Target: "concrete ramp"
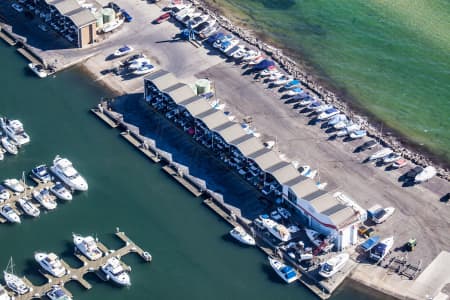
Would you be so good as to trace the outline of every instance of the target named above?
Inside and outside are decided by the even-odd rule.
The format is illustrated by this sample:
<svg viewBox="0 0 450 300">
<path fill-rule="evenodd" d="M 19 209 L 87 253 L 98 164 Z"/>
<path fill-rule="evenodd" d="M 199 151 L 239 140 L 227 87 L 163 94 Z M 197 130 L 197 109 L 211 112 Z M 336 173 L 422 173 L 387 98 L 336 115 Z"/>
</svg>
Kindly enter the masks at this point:
<svg viewBox="0 0 450 300">
<path fill-rule="evenodd" d="M 448 291 L 443 287 L 450 283 L 450 252 L 442 251 L 432 262 L 419 276 L 415 281 L 413 285 L 413 289 L 415 293 L 424 297 L 421 299 L 449 299 Z"/>
</svg>

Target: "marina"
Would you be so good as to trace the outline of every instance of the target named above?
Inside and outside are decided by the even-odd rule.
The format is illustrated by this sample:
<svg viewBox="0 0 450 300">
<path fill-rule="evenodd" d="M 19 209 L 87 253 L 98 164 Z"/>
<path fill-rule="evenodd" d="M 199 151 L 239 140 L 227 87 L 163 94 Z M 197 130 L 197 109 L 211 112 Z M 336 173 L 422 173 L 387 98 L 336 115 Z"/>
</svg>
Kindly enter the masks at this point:
<svg viewBox="0 0 450 300">
<path fill-rule="evenodd" d="M 371 227 L 381 231 L 384 237 L 396 234 L 396 245 L 391 247 L 399 252 L 399 244 L 409 238 L 410 232 L 394 232 L 398 225 L 406 226 L 403 222 L 411 225 L 411 221 L 405 217 L 406 209 L 416 210 L 414 204 L 409 203 L 406 207 L 401 199 L 413 195 L 418 198 L 427 198 L 427 194 L 433 189 L 442 193 L 442 188 L 437 186 L 438 179 L 434 178 L 430 183 L 426 182 L 418 187 L 407 189 L 403 186 L 400 190 L 394 182 L 399 175 L 399 170 L 391 172 L 381 170 L 371 166 L 358 166 L 359 161 L 364 154 L 351 155 L 352 150 L 356 145 L 355 139 L 366 135 L 366 132 L 359 132 L 359 127 L 346 124 L 342 131 L 342 135 L 351 137 L 350 141 L 332 141 L 325 142 L 319 139 L 328 138 L 322 131 L 309 127 L 294 137 L 289 136 L 292 132 L 280 130 L 280 128 L 292 128 L 287 124 L 294 121 L 294 112 L 287 113 L 283 108 L 276 107 L 274 112 L 266 111 L 266 101 L 273 101 L 274 96 L 281 97 L 274 90 L 256 91 L 256 79 L 253 86 L 245 86 L 245 90 L 238 85 L 247 80 L 242 80 L 242 70 L 239 66 L 227 67 L 215 60 L 207 69 L 191 71 L 188 75 L 184 69 L 175 69 L 175 72 L 182 76 L 184 82 L 192 82 L 191 76 L 212 78 L 214 82 L 214 92 L 224 96 L 225 100 L 212 99 L 210 103 L 212 108 L 203 105 L 188 92 L 188 87 L 168 76 L 158 82 L 166 87 L 158 89 L 173 98 L 177 108 L 186 108 L 192 116 L 182 116 L 172 112 L 173 104 L 167 108 L 157 103 L 152 111 L 173 120 L 172 121 L 181 133 L 191 135 L 194 127 L 194 135 L 192 140 L 208 151 L 214 152 L 215 159 L 223 162 L 226 167 L 233 172 L 238 173 L 242 182 L 255 187 L 255 193 L 273 205 L 270 210 L 266 208 L 264 212 L 270 215 L 271 219 L 287 223 L 291 220 L 283 221 L 283 217 L 279 218 L 280 213 L 272 215 L 272 208 L 285 208 L 277 206 L 279 199 L 294 201 L 289 197 L 285 187 L 290 188 L 298 184 L 298 189 L 293 189 L 299 196 L 297 204 L 303 200 L 310 202 L 315 201 L 316 207 L 321 207 L 319 203 L 325 205 L 329 210 L 322 208 L 321 212 L 329 211 L 327 217 L 334 217 L 333 222 L 338 219 L 336 211 L 349 212 L 339 204 L 345 203 L 346 199 L 337 195 L 337 189 L 343 186 L 365 207 L 369 207 L 376 201 L 388 208 L 391 204 L 386 199 L 392 201 L 398 212 L 385 224 L 376 226 L 368 220 Z M 368 282 L 360 272 L 352 272 L 357 268 L 364 268 L 365 258 L 361 257 L 353 249 L 360 241 L 359 237 L 353 240 L 351 246 L 347 245 L 341 247 L 352 254 L 349 263 L 334 277 L 330 280 L 319 277 L 317 273 L 321 264 L 329 260 L 333 254 L 315 255 L 322 251 L 321 243 L 314 251 L 314 265 L 305 267 L 297 263 L 297 257 L 292 258 L 289 254 L 289 247 L 276 239 L 272 231 L 264 229 L 258 230 L 255 216 L 259 215 L 256 208 L 251 212 L 254 216 L 249 216 L 248 210 L 243 209 L 234 203 L 232 207 L 208 188 L 208 182 L 201 177 L 197 178 L 190 172 L 186 172 L 186 166 L 180 166 L 172 157 L 172 153 L 158 148 L 154 139 L 150 139 L 146 136 L 147 128 L 136 128 L 135 124 L 130 126 L 124 120 L 120 112 L 115 113 L 109 110 L 109 105 L 103 102 L 91 111 L 111 127 L 120 129 L 120 136 L 154 162 L 162 162 L 163 170 L 181 184 L 197 198 L 202 195 L 207 198 L 209 206 L 214 202 L 216 212 L 226 220 L 243 220 L 241 225 L 251 232 L 256 232 L 258 244 L 261 250 L 270 255 L 275 255 L 285 263 L 294 267 L 301 275 L 299 280 L 315 294 L 324 299 L 329 297 L 350 273 L 357 274 L 360 282 Z M 307 186 L 302 178 L 295 178 L 294 173 L 285 156 L 296 157 L 298 149 L 306 148 L 301 159 L 311 163 L 315 163 L 315 170 L 321 164 L 321 178 L 325 177 L 328 182 L 329 195 L 317 190 L 315 186 Z M 436 254 L 434 248 L 424 249 L 423 245 L 425 240 L 432 240 L 417 231 L 418 222 L 409 227 L 411 232 L 420 234 L 420 246 L 412 255 L 414 260 L 419 257 L 425 257 L 416 265 L 411 263 L 408 271 L 395 273 L 412 280 L 420 276 L 420 272 L 431 262 Z M 390 191 L 389 197 L 375 193 L 370 193 L 375 198 L 369 200 L 364 195 L 368 192 L 360 187 L 368 184 L 361 178 L 372 178 L 376 183 L 373 188 L 378 185 L 383 185 L 385 189 Z M 264 139 L 270 138 L 276 141 L 275 148 L 280 159 L 261 148 L 254 138 L 259 138 L 262 134 Z M 325 104 L 318 103 L 307 119 L 313 121 L 316 113 L 321 113 L 321 118 L 327 118 L 336 112 Z M 241 101 L 241 95 L 235 96 L 236 91 L 242 92 L 244 98 L 248 92 L 254 99 L 258 98 L 263 105 L 255 105 L 251 107 L 233 101 Z M 118 85 L 120 89 L 134 91 L 142 89 L 142 80 L 138 88 L 136 81 L 130 80 Z M 231 117 L 241 119 L 242 115 L 253 117 L 254 121 L 243 124 L 241 131 L 236 129 L 240 124 L 230 124 Z M 323 151 L 330 155 L 329 145 L 333 148 L 333 154 L 339 157 L 337 161 L 318 161 L 314 159 L 321 156 Z M 301 90 L 291 89 L 291 84 L 288 80 L 282 88 L 289 91 L 289 97 L 301 99 Z M 390 288 L 385 288 L 381 283 L 373 286 L 391 295 L 397 277 L 392 282 L 383 282 Z M 245 155 L 228 155 L 222 148 L 232 145 L 236 147 Z M 352 182 L 343 181 L 347 174 L 353 172 L 364 175 Z M 380 262 L 381 267 L 394 255 L 393 251 L 388 251 L 386 258 Z M 301 119 L 295 126 L 302 126 L 306 113 L 299 117 L 297 110 L 295 119 Z M 221 82 L 220 77 L 227 78 L 240 78 L 238 83 L 231 81 Z M 211 132 L 218 133 L 225 138 L 225 143 L 215 136 L 210 138 Z M 308 242 L 305 236 L 300 238 L 295 235 L 295 242 Z M 243 165 L 249 161 L 247 155 L 259 165 L 251 164 Z M 225 111 L 229 114 L 221 113 L 226 105 L 233 111 Z M 424 181 L 421 176 L 417 182 L 422 182 L 430 179 L 427 173 Z M 109 76 L 105 79 L 113 81 L 120 77 Z M 230 119 L 206 117 L 223 115 Z M 229 128 L 234 130 L 229 137 L 225 131 Z M 262 154 L 269 156 L 265 160 L 257 158 Z M 204 122 L 207 128 L 201 128 L 199 121 Z M 263 172 L 276 178 L 269 180 Z M 95 62 L 95 58 L 85 63 L 88 65 Z M 248 136 L 240 135 L 242 130 L 246 131 Z M 256 65 L 268 62 L 261 59 Z M 384 274 L 379 274 L 376 278 L 385 278 Z M 197 47 L 195 51 L 203 51 L 202 47 Z M 382 273 L 382 268 L 376 267 L 376 270 Z M 272 110 L 273 106 L 267 105 L 268 110 Z M 423 291 L 413 291 L 418 294 L 423 294 Z M 120 78 L 126 78 L 127 74 L 123 74 Z M 318 171 L 313 174 L 310 179 L 315 177 Z M 438 239 L 431 243 L 441 243 Z M 199 106 L 191 110 L 194 104 Z M 356 229 L 351 233 L 356 236 Z M 153 74 L 161 74 L 159 70 Z M 159 51 L 156 45 L 154 51 Z M 425 218 L 435 218 L 427 215 Z M 111 64 L 105 60 L 104 64 Z M 429 172 L 434 176 L 436 172 Z M 302 232 L 305 227 L 300 226 Z M 273 117 L 277 120 L 274 124 Z M 200 127 L 202 131 L 196 131 Z M 330 203 L 335 204 L 334 208 Z M 198 59 L 193 56 L 193 60 Z M 435 293 L 435 289 L 430 293 Z M 231 224 L 235 226 L 236 222 Z"/>
<path fill-rule="evenodd" d="M 75 252 L 74 255 L 83 262 L 83 266 L 79 268 L 71 268 L 68 264 L 61 260 L 62 264 L 66 270 L 66 274 L 58 278 L 41 271 L 41 274 L 47 279 L 48 283 L 43 285 L 37 286 L 33 285 L 27 278 L 23 277 L 24 282 L 31 288 L 31 291 L 19 297 L 24 300 L 39 298 L 43 297 L 55 284 L 63 288 L 66 293 L 72 297 L 70 292 L 63 286 L 70 281 L 76 281 L 84 288 L 88 290 L 92 288 L 91 284 L 83 278 L 88 273 L 92 272 L 98 274 L 101 267 L 112 257 L 122 257 L 134 252 L 145 261 L 149 263 L 152 259 L 148 252 L 145 251 L 137 245 L 123 232 L 118 229 L 115 233 L 115 235 L 119 240 L 123 242 L 123 246 L 115 250 L 109 249 L 101 243 L 97 242 L 98 246 L 105 255 L 96 261 L 89 260 L 84 256 Z M 122 262 L 125 270 L 131 270 L 131 268 Z M 104 276 L 99 275 L 102 280 L 107 280 Z M 11 296 L 16 296 L 12 293 L 11 291 Z"/>
</svg>

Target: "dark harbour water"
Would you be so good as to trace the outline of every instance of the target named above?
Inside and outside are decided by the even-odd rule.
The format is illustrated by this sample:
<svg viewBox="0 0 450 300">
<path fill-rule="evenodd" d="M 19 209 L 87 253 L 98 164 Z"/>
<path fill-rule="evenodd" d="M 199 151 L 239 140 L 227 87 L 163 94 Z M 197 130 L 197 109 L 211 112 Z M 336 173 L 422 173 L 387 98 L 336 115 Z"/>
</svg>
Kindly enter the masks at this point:
<svg viewBox="0 0 450 300">
<path fill-rule="evenodd" d="M 19 225 L 0 224 L 0 264 L 5 267 L 10 256 L 14 256 L 17 274 L 25 275 L 36 284 L 42 284 L 45 280 L 37 271 L 37 265 L 33 260 L 33 253 L 39 250 L 56 252 L 75 268 L 80 263 L 72 256 L 71 233 L 95 234 L 110 248 L 118 248 L 120 243 L 112 234 L 116 226 L 125 231 L 136 243 L 152 253 L 154 260 L 151 264 L 143 263 L 140 258 L 130 255 L 124 259 L 132 268 L 132 288 L 121 289 L 100 281 L 93 274 L 86 277 L 94 286 L 90 291 L 85 291 L 75 283 L 67 284 L 76 299 L 144 299 L 317 299 L 299 284 L 284 285 L 269 268 L 265 256 L 255 249 L 242 248 L 225 237 L 230 227 L 162 172 L 159 166 L 149 162 L 118 137 L 118 132 L 108 128 L 89 113 L 88 109 L 98 103 L 100 96 L 109 96 L 109 92 L 97 86 L 75 69 L 59 73 L 56 78 L 38 79 L 28 72 L 25 61 L 11 48 L 0 45 L 0 60 L 3 70 L 0 76 L 2 91 L 0 99 L 0 115 L 21 119 L 33 141 L 15 157 L 8 156 L 0 165 L 0 180 L 12 177 L 20 177 L 22 173 L 41 163 L 50 163 L 56 154 L 67 155 L 89 182 L 89 191 L 75 196 L 71 203 L 60 203 L 55 212 L 42 214 L 38 220 L 26 219 Z M 332 299 L 384 299 L 386 298 L 355 284 L 345 284 Z"/>
<path fill-rule="evenodd" d="M 414 143 L 416 148 L 432 151 L 439 160 L 450 164 L 450 5 L 448 0 L 398 0 L 394 1 L 376 0 L 351 0 L 341 1 L 317 0 L 207 0 L 212 6 L 221 8 L 228 17 L 236 20 L 287 50 L 296 58 L 307 65 L 308 71 L 316 74 L 319 80 L 330 86 L 356 107 L 369 113 L 377 119 L 376 125 L 387 134 L 387 127 L 392 128 Z"/>
</svg>

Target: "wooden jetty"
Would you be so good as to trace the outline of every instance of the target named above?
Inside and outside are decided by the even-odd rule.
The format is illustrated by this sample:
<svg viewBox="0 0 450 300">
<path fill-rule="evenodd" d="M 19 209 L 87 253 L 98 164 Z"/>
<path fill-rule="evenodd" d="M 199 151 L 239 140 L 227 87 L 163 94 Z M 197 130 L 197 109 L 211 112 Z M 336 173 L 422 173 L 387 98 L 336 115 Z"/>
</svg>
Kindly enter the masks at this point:
<svg viewBox="0 0 450 300">
<path fill-rule="evenodd" d="M 204 193 L 200 190 L 194 185 L 189 181 L 181 175 L 170 165 L 166 165 L 162 167 L 163 170 L 178 182 L 183 186 L 196 197 L 200 196 Z"/>
<path fill-rule="evenodd" d="M 148 158 L 150 158 L 153 162 L 157 163 L 161 161 L 158 155 L 147 147 L 145 147 L 145 144 L 138 139 L 135 135 L 135 134 L 129 131 L 125 131 L 120 134 L 122 137 L 136 148 Z"/>
<path fill-rule="evenodd" d="M 15 299 L 26 300 L 43 297 L 54 285 L 58 285 L 63 288 L 66 283 L 72 281 L 76 281 L 83 287 L 88 290 L 92 288 L 92 285 L 83 278 L 86 274 L 91 272 L 95 273 L 104 280 L 107 278 L 105 277 L 101 277 L 101 267 L 106 264 L 108 259 L 112 257 L 116 257 L 120 258 L 131 253 L 136 253 L 147 262 L 150 262 L 152 259 L 151 255 L 133 242 L 124 232 L 118 230 L 115 234 L 124 244 L 122 247 L 116 250 L 111 250 L 101 243 L 97 243 L 100 249 L 104 252 L 104 256 L 96 261 L 92 261 L 79 253 L 75 253 L 75 256 L 83 262 L 83 266 L 79 268 L 73 268 L 62 260 L 62 263 L 67 270 L 67 274 L 60 278 L 55 277 L 41 270 L 42 275 L 47 278 L 48 282 L 46 284 L 38 286 L 33 285 L 26 277 L 23 277 L 24 281 L 32 288 L 32 291 L 22 296 L 17 297 Z M 125 263 L 121 262 L 125 270 L 132 270 Z M 15 296 L 13 292 L 10 292 L 11 296 Z M 65 289 L 69 296 L 71 293 Z"/>
<path fill-rule="evenodd" d="M 23 210 L 19 206 L 17 201 L 22 198 L 24 198 L 28 199 L 32 198 L 32 192 L 35 190 L 39 190 L 45 188 L 50 188 L 54 186 L 54 183 L 50 181 L 45 183 L 39 181 L 35 179 L 34 179 L 37 184 L 36 186 L 29 186 L 25 184 L 25 183 L 21 181 L 21 182 L 25 187 L 25 191 L 21 193 L 15 193 L 11 191 L 12 194 L 10 198 L 1 204 L 7 204 L 11 206 L 12 208 L 19 216 L 24 214 Z M 4 217 L 0 216 L 0 223 L 6 223 L 7 221 Z M 35 201 L 34 200 L 34 204 L 39 208 L 41 207 L 41 204 Z"/>
</svg>

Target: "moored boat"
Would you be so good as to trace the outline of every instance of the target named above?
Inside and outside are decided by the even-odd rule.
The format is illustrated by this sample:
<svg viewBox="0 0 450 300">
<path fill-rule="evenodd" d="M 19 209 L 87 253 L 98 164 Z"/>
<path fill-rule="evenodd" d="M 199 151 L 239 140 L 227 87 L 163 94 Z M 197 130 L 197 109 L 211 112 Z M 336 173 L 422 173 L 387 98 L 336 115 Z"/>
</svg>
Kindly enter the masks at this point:
<svg viewBox="0 0 450 300">
<path fill-rule="evenodd" d="M 394 239 L 391 235 L 391 237 L 382 240 L 370 250 L 370 258 L 376 262 L 380 261 L 388 254 L 394 243 Z"/>
<path fill-rule="evenodd" d="M 60 182 L 56 182 L 54 186 L 50 188 L 50 191 L 59 199 L 68 201 L 72 200 L 72 193 Z"/>
<path fill-rule="evenodd" d="M 14 192 L 19 193 L 23 193 L 25 190 L 25 188 L 23 184 L 18 180 L 14 178 L 10 179 L 8 179 L 4 180 L 3 184 Z"/>
<path fill-rule="evenodd" d="M 44 188 L 40 190 L 33 190 L 33 196 L 42 206 L 48 210 L 52 210 L 56 208 L 57 204 L 53 197 L 49 192 L 48 188 Z"/>
<path fill-rule="evenodd" d="M 7 137 L 2 137 L 1 140 L 2 145 L 9 154 L 16 155 L 18 154 L 18 149 L 16 145 Z"/>
<path fill-rule="evenodd" d="M 342 253 L 337 255 L 336 255 L 326 261 L 326 262 L 322 264 L 320 269 L 319 274 L 320 275 L 325 278 L 329 278 L 336 274 L 336 273 L 344 267 L 346 263 L 349 259 L 349 254 L 347 253 Z"/>
<path fill-rule="evenodd" d="M 98 248 L 96 240 L 91 236 L 85 236 L 85 237 L 77 234 L 73 234 L 73 241 L 75 245 L 76 249 L 77 249 L 90 260 L 93 261 L 100 259 L 103 255 L 103 252 Z"/>
<path fill-rule="evenodd" d="M 28 134 L 24 131 L 23 124 L 18 120 L 11 120 L 4 118 L 0 118 L 0 122 L 2 129 L 10 139 L 14 141 L 17 145 L 21 146 L 30 142 L 30 138 Z"/>
<path fill-rule="evenodd" d="M 0 203 L 2 203 L 4 201 L 8 200 L 11 196 L 11 194 L 8 189 L 7 189 L 2 185 L 0 185 Z"/>
<path fill-rule="evenodd" d="M 6 204 L 1 207 L 0 208 L 0 214 L 8 221 L 12 223 L 21 223 L 21 220 L 19 216 L 12 208 L 12 207 L 7 204 Z"/>
<path fill-rule="evenodd" d="M 49 75 L 48 74 L 44 67 L 40 64 L 29 63 L 28 65 L 29 69 L 33 71 L 39 78 L 45 78 Z"/>
<path fill-rule="evenodd" d="M 40 214 L 40 210 L 30 201 L 23 198 L 19 198 L 21 199 L 18 199 L 18 202 L 23 211 L 28 215 L 34 217 L 38 217 Z"/>
<path fill-rule="evenodd" d="M 72 300 L 72 298 L 58 285 L 54 285 L 51 290 L 46 293 L 47 297 L 51 300 Z"/>
<path fill-rule="evenodd" d="M 61 158 L 60 156 L 56 156 L 53 162 L 53 166 L 49 169 L 67 185 L 71 188 L 75 190 L 84 191 L 88 191 L 88 185 L 86 181 L 77 171 L 69 160 L 65 158 Z"/>
<path fill-rule="evenodd" d="M 243 227 L 237 226 L 230 231 L 230 235 L 237 240 L 242 243 L 248 245 L 254 245 L 256 244 L 255 239 L 242 228 Z"/>
<path fill-rule="evenodd" d="M 291 283 L 298 279 L 299 277 L 299 273 L 293 268 L 283 263 L 279 260 L 273 257 L 269 256 L 268 255 L 268 259 L 271 266 L 278 275 L 280 277 L 287 283 Z"/>
<path fill-rule="evenodd" d="M 289 231 L 285 226 L 280 224 L 275 221 L 268 218 L 263 218 L 262 221 L 264 227 L 275 237 L 281 241 L 285 242 L 290 240 L 291 239 L 291 235 Z"/>
<path fill-rule="evenodd" d="M 51 181 L 51 177 L 48 171 L 48 169 L 46 165 L 39 165 L 31 170 L 32 175 L 36 178 L 43 182 L 47 182 Z"/>
<path fill-rule="evenodd" d="M 110 279 L 117 284 L 123 286 L 130 286 L 131 284 L 130 278 L 128 273 L 125 270 L 122 265 L 120 261 L 117 257 L 112 257 L 108 259 L 106 264 L 101 267 L 101 269 L 105 274 L 108 280 Z"/>
<path fill-rule="evenodd" d="M 66 268 L 63 266 L 61 261 L 58 256 L 54 253 L 37 252 L 34 257 L 35 257 L 35 259 L 43 269 L 52 275 L 59 278 L 65 275 L 67 272 Z"/>
<path fill-rule="evenodd" d="M 4 275 L 4 279 L 7 286 L 9 288 L 16 293 L 20 295 L 23 295 L 33 290 L 32 289 L 32 288 L 26 284 L 25 283 L 21 278 L 14 273 L 14 266 L 12 258 L 11 258 L 6 269 L 5 269 L 3 273 Z"/>
</svg>

